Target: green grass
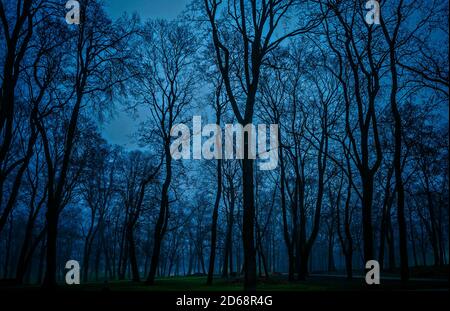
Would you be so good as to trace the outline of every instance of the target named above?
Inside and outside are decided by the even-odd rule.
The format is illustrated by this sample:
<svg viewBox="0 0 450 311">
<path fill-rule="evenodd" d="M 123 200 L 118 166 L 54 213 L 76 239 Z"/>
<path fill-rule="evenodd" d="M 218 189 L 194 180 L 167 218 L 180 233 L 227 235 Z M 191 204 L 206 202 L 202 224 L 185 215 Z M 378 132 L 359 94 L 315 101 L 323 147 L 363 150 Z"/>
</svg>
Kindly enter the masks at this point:
<svg viewBox="0 0 450 311">
<path fill-rule="evenodd" d="M 188 292 L 189 291 L 210 291 L 214 292 L 239 291 L 243 291 L 243 277 L 226 279 L 216 278 L 212 286 L 206 286 L 206 277 L 202 276 L 182 276 L 178 277 L 156 278 L 155 285 L 151 286 L 147 285 L 143 282 L 138 283 L 129 281 L 92 282 L 74 286 L 61 285 L 59 290 L 68 291 L 102 292 L 100 291 L 121 292 L 172 291 Z M 257 287 L 257 291 L 301 291 L 305 292 L 366 290 L 370 287 L 365 284 L 364 279 L 360 277 L 355 278 L 350 281 L 343 277 L 322 276 L 318 275 L 310 277 L 305 281 L 300 281 L 288 282 L 286 275 L 274 275 L 268 279 L 260 278 Z M 448 289 L 448 279 L 438 280 L 427 279 L 409 281 L 407 285 L 402 285 L 399 280 L 387 279 L 382 280 L 382 284 L 376 287 L 372 286 L 369 290 L 423 290 Z M 32 291 L 41 289 L 38 285 L 26 285 L 16 287 L 14 286 L 6 287 L 6 289 L 22 291 Z"/>
<path fill-rule="evenodd" d="M 144 283 L 135 283 L 128 281 L 116 281 L 102 284 L 100 283 L 90 283 L 77 287 L 81 290 L 90 291 L 108 290 L 111 291 L 136 291 L 140 292 L 151 291 L 210 291 L 214 292 L 233 291 L 243 291 L 243 286 L 242 279 L 232 279 L 228 280 L 222 279 L 216 279 L 211 286 L 206 285 L 206 277 L 172 277 L 170 278 L 161 278 L 156 280 L 154 286 L 149 286 Z M 300 281 L 288 282 L 285 277 L 273 277 L 267 280 L 262 278 L 258 281 L 257 291 L 335 291 L 360 290 L 368 289 L 362 279 L 355 279 L 351 281 L 344 279 L 313 277 L 305 281 Z M 401 285 L 397 282 L 391 281 L 386 283 L 379 289 L 392 289 L 401 288 Z M 412 283 L 408 288 L 413 289 L 420 287 L 434 288 L 435 284 L 420 284 L 420 286 Z"/>
</svg>

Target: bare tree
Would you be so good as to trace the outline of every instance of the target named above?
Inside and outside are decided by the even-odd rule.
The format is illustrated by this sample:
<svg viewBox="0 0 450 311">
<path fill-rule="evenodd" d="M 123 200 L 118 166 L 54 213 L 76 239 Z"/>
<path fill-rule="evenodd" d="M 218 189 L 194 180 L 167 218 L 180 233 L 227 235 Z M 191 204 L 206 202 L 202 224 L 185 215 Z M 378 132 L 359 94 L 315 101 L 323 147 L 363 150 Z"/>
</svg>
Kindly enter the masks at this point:
<svg viewBox="0 0 450 311">
<path fill-rule="evenodd" d="M 287 39 L 311 30 L 319 24 L 321 20 L 313 19 L 307 19 L 307 24 L 276 37 L 275 32 L 279 30 L 284 19 L 288 18 L 290 14 L 295 14 L 296 1 L 282 2 L 278 1 L 266 0 L 259 2 L 253 0 L 249 2 L 233 0 L 227 1 L 227 5 L 222 9 L 221 2 L 214 0 L 204 0 L 204 10 L 209 21 L 212 33 L 212 38 L 215 49 L 218 66 L 223 78 L 226 91 L 237 121 L 243 126 L 252 123 L 255 109 L 255 102 L 262 70 L 267 54 L 274 50 Z M 248 132 L 244 142 L 244 158 L 242 162 L 243 194 L 243 228 L 245 289 L 252 290 L 256 288 L 256 253 L 254 239 L 255 200 L 254 196 L 253 161 L 248 155 Z M 226 39 L 232 27 L 238 34 L 239 47 L 233 47 Z M 235 84 L 240 85 L 245 96 L 243 101 L 244 111 L 240 110 L 240 102 L 233 90 Z M 232 24 L 227 25 L 227 21 L 219 20 L 218 14 L 227 14 Z M 236 53 L 243 56 L 238 65 L 239 69 L 233 74 L 236 69 L 234 59 L 239 58 Z"/>
<path fill-rule="evenodd" d="M 135 31 L 135 21 L 120 23 L 112 25 L 99 3 L 95 1 L 82 1 L 81 6 L 81 22 L 75 31 L 76 35 L 73 44 L 75 51 L 72 59 L 76 65 L 72 78 L 72 85 L 69 89 L 69 95 L 61 99 L 58 105 L 69 110 L 67 127 L 63 129 L 66 134 L 64 138 L 61 161 L 53 158 L 50 143 L 50 137 L 45 128 L 45 124 L 41 121 L 38 127 L 43 143 L 48 172 L 47 228 L 47 239 L 46 274 L 44 286 L 51 288 L 56 286 L 56 248 L 59 216 L 63 207 L 67 191 L 68 175 L 81 111 L 87 97 L 100 101 L 99 95 L 112 94 L 112 87 L 120 84 L 132 75 L 126 65 L 130 57 L 130 51 L 127 45 Z"/>
<path fill-rule="evenodd" d="M 151 115 L 151 121 L 154 126 L 151 130 L 159 136 L 164 162 L 165 177 L 162 185 L 160 207 L 154 231 L 153 250 L 150 268 L 146 283 L 150 285 L 154 284 L 156 274 L 159 262 L 162 241 L 166 232 L 169 220 L 170 190 L 172 179 L 172 157 L 170 147 L 172 141 L 171 134 L 172 128 L 182 116 L 183 109 L 191 102 L 194 82 L 194 77 L 189 71 L 196 48 L 193 35 L 188 28 L 173 22 L 158 21 L 146 24 L 145 39 L 146 44 L 143 54 L 144 69 L 138 80 L 139 96 L 149 108 Z"/>
<path fill-rule="evenodd" d="M 217 190 L 215 198 L 212 216 L 211 233 L 211 242 L 209 264 L 207 281 L 207 285 L 212 285 L 213 279 L 214 270 L 216 253 L 217 243 L 217 228 L 219 209 L 222 193 L 222 160 L 218 158 L 217 163 Z M 216 116 L 216 124 L 220 126 L 221 120 L 221 116 L 226 105 L 227 104 L 226 97 L 223 100 L 223 94 L 222 90 L 223 86 L 223 79 L 219 79 L 215 81 L 214 109 Z M 216 146 L 221 146 L 221 142 L 217 142 Z M 217 140 L 221 137 L 217 136 Z"/>
</svg>

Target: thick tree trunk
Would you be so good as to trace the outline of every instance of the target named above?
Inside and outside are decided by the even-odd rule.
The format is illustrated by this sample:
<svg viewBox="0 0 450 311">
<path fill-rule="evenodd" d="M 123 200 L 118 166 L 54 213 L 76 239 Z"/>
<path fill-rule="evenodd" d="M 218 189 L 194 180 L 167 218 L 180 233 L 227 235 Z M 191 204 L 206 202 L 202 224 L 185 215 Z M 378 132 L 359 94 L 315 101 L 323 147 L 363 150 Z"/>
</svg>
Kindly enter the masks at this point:
<svg viewBox="0 0 450 311">
<path fill-rule="evenodd" d="M 56 275 L 57 265 L 56 258 L 57 254 L 56 250 L 57 246 L 58 219 L 58 207 L 52 198 L 48 203 L 46 216 L 47 224 L 46 260 L 46 270 L 44 278 L 44 287 L 50 289 L 56 287 Z"/>
<path fill-rule="evenodd" d="M 345 261 L 347 277 L 348 280 L 352 280 L 353 276 L 353 268 L 352 264 L 353 256 L 352 250 L 351 250 L 345 253 Z"/>
</svg>

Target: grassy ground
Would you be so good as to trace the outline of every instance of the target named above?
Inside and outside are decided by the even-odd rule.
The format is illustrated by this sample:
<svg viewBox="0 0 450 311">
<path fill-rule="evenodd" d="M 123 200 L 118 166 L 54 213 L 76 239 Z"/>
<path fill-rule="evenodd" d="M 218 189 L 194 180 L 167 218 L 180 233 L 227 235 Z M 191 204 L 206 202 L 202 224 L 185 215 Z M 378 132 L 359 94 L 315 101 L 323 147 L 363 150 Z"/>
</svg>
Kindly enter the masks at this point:
<svg viewBox="0 0 450 311">
<path fill-rule="evenodd" d="M 345 291 L 373 289 L 386 290 L 449 290 L 449 269 L 448 265 L 440 269 L 434 268 L 419 268 L 411 269 L 411 279 L 406 285 L 402 285 L 398 277 L 397 271 L 387 272 L 382 272 L 381 277 L 381 285 L 377 286 L 369 286 L 365 284 L 364 278 L 361 273 L 354 273 L 354 280 L 347 280 L 344 272 L 311 275 L 306 281 L 300 281 L 288 282 L 286 275 L 273 275 L 268 279 L 260 278 L 258 282 L 257 291 Z M 155 285 L 149 286 L 143 282 L 139 283 L 128 281 L 94 282 L 73 286 L 62 285 L 61 289 L 70 291 L 73 290 L 91 292 L 105 291 L 118 292 L 127 292 L 166 291 L 214 291 L 218 292 L 231 291 L 243 291 L 243 278 L 237 278 L 223 279 L 216 277 L 212 286 L 206 286 L 206 277 L 202 276 L 186 276 L 184 277 L 176 277 L 160 278 L 156 280 Z M 0 292 L 2 289 L 17 290 L 36 290 L 41 287 L 29 285 L 17 287 L 10 284 L 9 286 L 0 282 Z"/>
<path fill-rule="evenodd" d="M 206 277 L 173 277 L 171 278 L 165 278 L 157 279 L 154 286 L 149 286 L 142 283 L 134 283 L 127 281 L 120 281 L 107 283 L 103 284 L 93 283 L 82 286 L 83 290 L 99 290 L 99 284 L 102 290 L 121 291 L 242 291 L 243 287 L 242 280 L 238 279 L 224 280 L 226 279 L 215 279 L 213 286 L 206 286 Z M 267 280 L 261 279 L 258 284 L 258 290 L 281 290 L 279 291 L 292 290 L 319 291 L 328 289 L 331 287 L 324 284 L 312 284 L 309 282 L 299 282 L 291 284 L 284 279 L 286 278 L 277 278 L 279 277 Z"/>
<path fill-rule="evenodd" d="M 143 283 L 135 283 L 128 281 L 118 281 L 100 284 L 98 283 L 91 283 L 80 286 L 79 290 L 92 291 L 106 290 L 109 291 L 242 291 L 243 288 L 242 279 L 216 279 L 213 286 L 206 286 L 206 277 L 174 277 L 170 278 L 162 278 L 157 280 L 154 286 L 148 286 Z M 300 281 L 288 282 L 285 276 L 275 276 L 268 279 L 260 279 L 257 288 L 260 291 L 338 291 L 365 290 L 369 288 L 361 278 L 356 279 L 349 281 L 344 278 L 340 278 L 324 276 L 316 276 L 308 278 L 306 281 Z M 383 280 L 377 288 L 381 290 L 440 290 L 449 289 L 448 280 L 421 280 L 415 279 L 411 281 L 406 285 L 402 285 L 400 281 L 395 279 Z M 374 289 L 373 285 L 370 289 Z"/>
</svg>

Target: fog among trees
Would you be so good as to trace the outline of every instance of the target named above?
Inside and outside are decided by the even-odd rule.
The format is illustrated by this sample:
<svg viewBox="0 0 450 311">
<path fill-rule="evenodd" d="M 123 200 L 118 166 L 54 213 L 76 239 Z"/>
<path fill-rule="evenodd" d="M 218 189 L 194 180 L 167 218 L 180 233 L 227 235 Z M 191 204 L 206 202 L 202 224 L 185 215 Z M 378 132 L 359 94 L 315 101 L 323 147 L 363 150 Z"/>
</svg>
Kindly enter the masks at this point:
<svg viewBox="0 0 450 311">
<path fill-rule="evenodd" d="M 155 285 L 160 278 L 191 275 L 206 276 L 205 283 L 212 285 L 218 279 L 239 279 L 246 289 L 255 289 L 259 280 L 281 277 L 291 282 L 302 281 L 316 273 L 341 273 L 349 279 L 364 273 L 367 260 L 378 260 L 382 270 L 398 275 L 407 283 L 413 268 L 449 266 L 448 95 L 448 2 L 441 0 L 380 0 L 380 23 L 367 24 L 365 1 L 313 0 L 194 0 L 176 20 L 141 19 L 138 12 L 111 19 L 103 1 L 80 0 L 80 24 L 67 25 L 65 1 L 33 0 L 1 0 L 0 5 L 0 278 L 20 284 L 38 284 L 51 288 L 64 283 L 66 261 L 78 260 L 83 283 L 125 280 Z M 244 159 L 176 160 L 171 157 L 171 145 L 178 135 L 171 130 L 178 124 L 186 124 L 192 131 L 192 116 L 201 116 L 204 124 L 241 124 L 278 124 L 278 167 L 263 171 L 245 148 Z M 125 113 L 140 125 L 126 146 L 115 145 L 105 138 L 104 126 Z M 243 147 L 249 146 L 249 135 L 245 135 Z"/>
</svg>

